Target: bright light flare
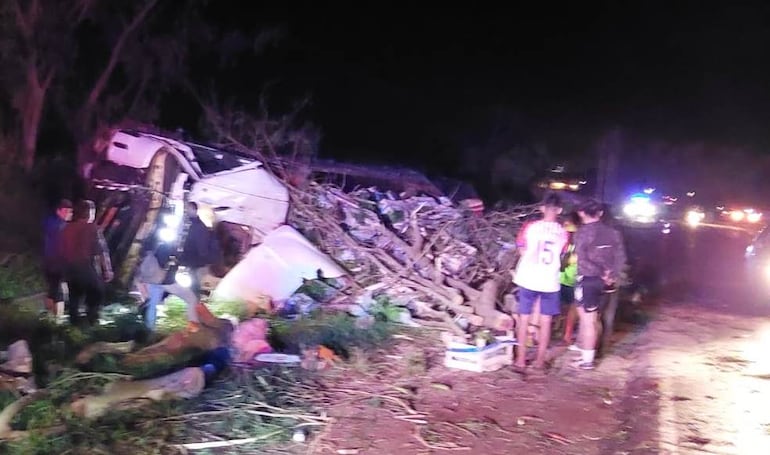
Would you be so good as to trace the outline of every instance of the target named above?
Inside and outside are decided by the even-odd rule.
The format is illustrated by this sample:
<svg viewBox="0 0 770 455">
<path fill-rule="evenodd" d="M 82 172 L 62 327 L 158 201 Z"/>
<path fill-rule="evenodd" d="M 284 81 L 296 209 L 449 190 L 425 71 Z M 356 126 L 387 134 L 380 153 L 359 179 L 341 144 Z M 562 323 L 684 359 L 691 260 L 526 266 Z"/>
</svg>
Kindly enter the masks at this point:
<svg viewBox="0 0 770 455">
<path fill-rule="evenodd" d="M 686 215 L 686 222 L 689 226 L 693 227 L 697 227 L 703 220 L 705 216 L 703 212 L 696 210 L 689 210 Z"/>
<path fill-rule="evenodd" d="M 190 273 L 185 270 L 179 270 L 175 275 L 175 281 L 181 286 L 186 288 L 190 288 L 193 282 Z"/>
<path fill-rule="evenodd" d="M 761 213 L 756 212 L 752 212 L 747 214 L 747 221 L 751 223 L 757 223 L 761 221 L 762 215 Z"/>
<path fill-rule="evenodd" d="M 656 207 L 649 198 L 636 196 L 631 198 L 630 202 L 624 206 L 623 211 L 625 215 L 631 218 L 647 220 L 651 220 L 657 215 L 657 209 Z"/>
<path fill-rule="evenodd" d="M 164 224 L 170 228 L 176 228 L 180 226 L 182 221 L 180 217 L 175 214 L 166 214 L 163 216 L 163 220 Z"/>
<path fill-rule="evenodd" d="M 551 182 L 550 184 L 550 188 L 554 190 L 562 190 L 568 187 L 566 183 L 557 181 L 558 182 Z"/>
<path fill-rule="evenodd" d="M 732 221 L 737 222 L 743 221 L 746 216 L 746 215 L 743 211 L 735 210 L 731 212 L 730 213 L 730 218 Z"/>
<path fill-rule="evenodd" d="M 177 237 L 177 230 L 170 228 L 166 227 L 158 230 L 158 236 L 161 241 L 166 242 L 173 242 Z"/>
</svg>

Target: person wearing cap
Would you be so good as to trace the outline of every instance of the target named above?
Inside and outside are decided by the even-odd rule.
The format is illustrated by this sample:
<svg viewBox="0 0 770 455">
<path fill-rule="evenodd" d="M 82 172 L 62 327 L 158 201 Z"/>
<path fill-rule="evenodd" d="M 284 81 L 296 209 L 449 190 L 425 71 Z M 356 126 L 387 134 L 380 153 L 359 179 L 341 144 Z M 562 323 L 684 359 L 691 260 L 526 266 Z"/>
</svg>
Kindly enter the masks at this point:
<svg viewBox="0 0 770 455">
<path fill-rule="evenodd" d="M 61 292 L 62 275 L 60 259 L 57 247 L 59 235 L 66 224 L 72 217 L 73 208 L 71 200 L 66 199 L 62 199 L 56 207 L 55 211 L 47 217 L 44 222 L 43 269 L 44 276 L 47 284 L 46 301 L 45 299 L 46 310 L 51 314 L 57 316 L 57 302 L 63 301 L 63 296 Z"/>
<path fill-rule="evenodd" d="M 575 247 L 577 255 L 577 285 L 575 289 L 575 298 L 578 310 L 580 327 L 578 346 L 581 358 L 573 365 L 579 369 L 590 370 L 594 368 L 600 322 L 598 317 L 603 311 L 607 301 L 606 296 L 609 291 L 616 290 L 626 261 L 625 247 L 620 232 L 601 221 L 604 211 L 602 204 L 594 200 L 587 200 L 577 209 L 582 223 L 575 236 Z"/>
</svg>

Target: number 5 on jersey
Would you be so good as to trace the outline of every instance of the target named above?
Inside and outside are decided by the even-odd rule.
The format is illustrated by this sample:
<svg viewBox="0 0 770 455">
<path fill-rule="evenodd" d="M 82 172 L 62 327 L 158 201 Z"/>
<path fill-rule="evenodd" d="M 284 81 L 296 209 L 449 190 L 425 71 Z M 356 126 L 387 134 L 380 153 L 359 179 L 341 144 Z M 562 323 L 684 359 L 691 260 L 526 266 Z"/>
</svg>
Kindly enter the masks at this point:
<svg viewBox="0 0 770 455">
<path fill-rule="evenodd" d="M 551 241 L 541 241 L 538 248 L 539 254 L 539 262 L 545 265 L 549 265 L 553 263 L 555 258 L 555 254 L 554 249 L 555 242 Z"/>
</svg>

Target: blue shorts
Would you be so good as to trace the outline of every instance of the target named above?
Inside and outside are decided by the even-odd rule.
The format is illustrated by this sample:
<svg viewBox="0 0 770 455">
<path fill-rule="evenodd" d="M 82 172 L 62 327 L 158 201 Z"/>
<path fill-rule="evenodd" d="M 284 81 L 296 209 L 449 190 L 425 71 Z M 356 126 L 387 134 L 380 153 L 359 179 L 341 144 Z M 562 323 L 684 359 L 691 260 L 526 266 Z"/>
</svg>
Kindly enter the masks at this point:
<svg viewBox="0 0 770 455">
<path fill-rule="evenodd" d="M 520 288 L 518 294 L 518 314 L 532 314 L 533 307 L 537 300 L 540 299 L 540 314 L 553 316 L 561 314 L 560 301 L 560 291 L 552 292 L 543 292 L 528 290 L 530 289 Z"/>
</svg>

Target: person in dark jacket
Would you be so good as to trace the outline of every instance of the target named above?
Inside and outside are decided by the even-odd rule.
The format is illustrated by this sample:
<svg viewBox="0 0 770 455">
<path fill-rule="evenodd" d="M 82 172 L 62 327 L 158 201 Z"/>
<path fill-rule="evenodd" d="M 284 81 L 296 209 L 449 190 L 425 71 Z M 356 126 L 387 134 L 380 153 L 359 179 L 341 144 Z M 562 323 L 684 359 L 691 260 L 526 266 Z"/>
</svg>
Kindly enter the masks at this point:
<svg viewBox="0 0 770 455">
<path fill-rule="evenodd" d="M 582 224 L 578 229 L 575 236 L 575 247 L 577 258 L 578 283 L 575 289 L 575 298 L 579 314 L 580 326 L 578 347 L 581 353 L 581 358 L 574 366 L 587 370 L 593 369 L 599 329 L 598 317 L 607 301 L 606 296 L 607 292 L 616 292 L 617 288 L 626 260 L 625 249 L 621 233 L 600 220 L 604 212 L 601 204 L 593 200 L 589 200 L 579 206 L 578 211 Z"/>
<path fill-rule="evenodd" d="M 93 223 L 95 215 L 95 208 L 92 201 L 81 201 L 76 205 L 73 215 L 73 221 L 63 228 L 59 237 L 58 248 L 61 260 L 63 276 L 69 286 L 69 314 L 71 324 L 75 325 L 79 323 L 79 309 L 81 301 L 85 298 L 88 324 L 95 325 L 98 321 L 98 313 L 104 299 L 104 283 L 112 280 L 113 274 L 106 245 L 97 225 Z"/>
<path fill-rule="evenodd" d="M 59 254 L 57 250 L 58 239 L 62 230 L 66 224 L 72 217 L 72 213 L 73 209 L 72 202 L 67 199 L 62 199 L 57 206 L 55 212 L 48 216 L 44 222 L 43 270 L 44 275 L 47 285 L 46 308 L 49 313 L 58 316 L 57 305 L 63 298 L 61 291 L 62 275 Z"/>
<path fill-rule="evenodd" d="M 202 279 L 208 272 L 209 266 L 217 260 L 219 254 L 217 240 L 212 230 L 207 227 L 200 218 L 198 214 L 198 207 L 195 202 L 189 201 L 186 206 L 186 213 L 190 221 L 183 247 L 179 260 L 180 265 L 189 269 L 193 282 L 192 289 L 196 296 L 200 297 Z"/>
<path fill-rule="evenodd" d="M 147 301 L 144 307 L 144 321 L 148 329 L 154 330 L 157 316 L 157 307 L 162 301 L 166 293 L 177 296 L 187 303 L 188 330 L 194 332 L 198 329 L 199 320 L 196 309 L 198 299 L 194 292 L 176 282 L 176 274 L 177 268 L 174 262 L 173 256 L 175 252 L 169 244 L 155 242 L 154 237 L 150 237 L 150 240 L 146 241 L 141 252 L 142 261 L 137 272 L 137 280 L 146 287 Z"/>
</svg>

